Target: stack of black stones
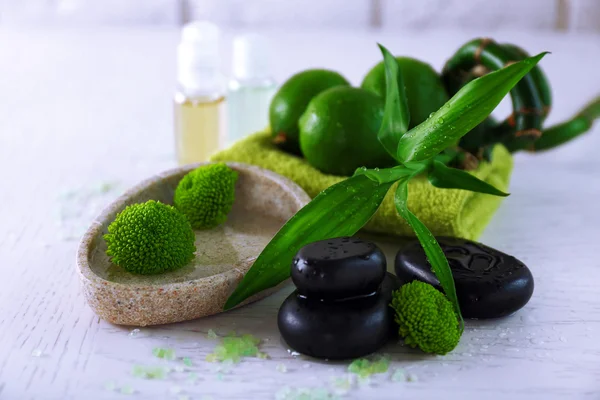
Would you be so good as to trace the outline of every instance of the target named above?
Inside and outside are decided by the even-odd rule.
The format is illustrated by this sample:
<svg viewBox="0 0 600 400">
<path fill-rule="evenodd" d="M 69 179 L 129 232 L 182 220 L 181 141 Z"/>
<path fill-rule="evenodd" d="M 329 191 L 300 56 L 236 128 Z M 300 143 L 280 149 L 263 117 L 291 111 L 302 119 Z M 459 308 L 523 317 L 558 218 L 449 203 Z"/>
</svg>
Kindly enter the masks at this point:
<svg viewBox="0 0 600 400">
<path fill-rule="evenodd" d="M 398 287 L 394 276 L 386 272 L 386 258 L 382 251 L 374 244 L 353 238 L 343 237 L 312 243 L 302 248 L 297 254 L 292 264 L 291 276 L 297 290 L 290 295 L 281 306 L 278 317 L 278 326 L 283 338 L 291 348 L 301 353 L 318 358 L 336 359 L 355 358 L 374 352 L 385 344 L 395 333 L 392 310 L 389 306 L 392 291 Z"/>
<path fill-rule="evenodd" d="M 329 359 L 344 359 L 360 357 L 374 352 L 396 335 L 396 328 L 390 303 L 392 294 L 400 285 L 416 280 L 428 283 L 442 291 L 439 281 L 431 270 L 423 249 L 417 240 L 408 241 L 395 256 L 395 276 L 386 272 L 386 260 L 382 251 L 374 244 L 354 238 L 344 237 L 311 243 L 300 250 L 294 259 L 291 270 L 292 279 L 297 289 L 284 302 L 279 311 L 278 326 L 283 338 L 292 349 L 310 356 Z M 461 311 L 465 318 L 478 319 L 496 318 L 510 315 L 524 306 L 532 296 L 534 286 L 532 273 L 522 262 L 511 256 L 476 242 L 456 238 L 438 237 L 438 241 L 448 260 L 454 279 Z"/>
</svg>

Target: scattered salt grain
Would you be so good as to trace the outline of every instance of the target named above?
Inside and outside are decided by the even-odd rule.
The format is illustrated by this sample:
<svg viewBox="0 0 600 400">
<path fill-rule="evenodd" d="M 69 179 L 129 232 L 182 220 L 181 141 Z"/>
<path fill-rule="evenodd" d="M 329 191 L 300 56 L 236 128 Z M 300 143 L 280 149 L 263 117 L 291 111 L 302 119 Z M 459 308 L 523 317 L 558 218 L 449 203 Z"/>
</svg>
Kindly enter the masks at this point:
<svg viewBox="0 0 600 400">
<path fill-rule="evenodd" d="M 210 339 L 216 339 L 219 337 L 213 329 L 209 329 L 207 333 L 207 338 Z"/>
<path fill-rule="evenodd" d="M 165 378 L 169 370 L 168 368 L 164 367 L 147 367 L 139 365 L 135 365 L 132 370 L 132 375 L 139 378 L 148 379 L 161 379 Z"/>
<path fill-rule="evenodd" d="M 158 347 L 153 349 L 153 355 L 157 357 L 158 358 L 169 360 L 174 360 L 175 358 L 175 351 L 172 349 L 158 348 Z"/>
<path fill-rule="evenodd" d="M 377 359 L 373 361 L 366 359 L 357 359 L 352 362 L 348 367 L 348 372 L 356 374 L 360 377 L 365 378 L 373 374 L 384 373 L 388 371 L 389 365 L 389 357 L 386 356 L 382 356 Z"/>
<path fill-rule="evenodd" d="M 136 391 L 129 385 L 124 385 L 126 386 L 122 386 L 120 390 L 120 393 L 126 395 L 130 395 L 134 393 Z"/>
<path fill-rule="evenodd" d="M 279 363 L 281 364 L 277 364 L 276 369 L 278 372 L 282 373 L 286 373 L 287 371 L 287 367 L 283 364 Z"/>
<path fill-rule="evenodd" d="M 34 357 L 41 357 L 43 353 L 41 349 L 35 349 L 31 352 L 31 356 Z"/>
<path fill-rule="evenodd" d="M 140 332 L 140 329 L 137 329 L 137 328 L 130 331 L 129 336 L 130 338 L 134 338 L 137 337 Z"/>
<path fill-rule="evenodd" d="M 296 388 L 284 387 L 277 392 L 275 398 L 277 400 L 332 400 L 337 398 L 330 393 L 324 388 Z"/>
<path fill-rule="evenodd" d="M 404 370 L 399 368 L 395 370 L 391 377 L 391 380 L 395 382 L 402 382 L 406 380 L 406 376 Z"/>
<path fill-rule="evenodd" d="M 408 382 L 417 382 L 418 380 L 418 376 L 412 373 L 408 373 L 406 379 Z"/>
<path fill-rule="evenodd" d="M 179 394 L 183 392 L 183 389 L 181 387 L 177 386 L 172 386 L 169 390 L 170 393 L 174 395 Z"/>
</svg>

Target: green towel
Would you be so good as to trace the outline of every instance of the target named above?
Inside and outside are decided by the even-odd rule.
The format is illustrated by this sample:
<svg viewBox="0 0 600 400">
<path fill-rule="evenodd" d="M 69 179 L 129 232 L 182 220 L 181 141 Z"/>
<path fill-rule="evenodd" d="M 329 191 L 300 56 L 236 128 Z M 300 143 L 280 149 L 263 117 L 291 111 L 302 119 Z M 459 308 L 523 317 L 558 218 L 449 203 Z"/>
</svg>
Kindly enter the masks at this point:
<svg viewBox="0 0 600 400">
<path fill-rule="evenodd" d="M 473 240 L 478 239 L 500 204 L 501 197 L 453 189 L 439 189 L 432 186 L 425 177 L 419 177 L 409 182 L 409 208 L 435 235 L 460 237 Z M 237 142 L 229 148 L 217 153 L 211 157 L 211 161 L 232 161 L 256 165 L 273 171 L 287 177 L 298 184 L 313 198 L 321 191 L 345 178 L 321 173 L 305 160 L 281 151 L 272 145 L 269 132 L 259 132 Z M 393 203 L 394 190 L 390 190 L 380 208 L 363 230 L 370 232 L 406 236 L 414 235 L 413 231 L 398 214 Z M 507 192 L 512 168 L 512 157 L 505 148 L 499 145 L 494 150 L 492 163 L 483 163 L 472 174 L 503 191 Z"/>
</svg>

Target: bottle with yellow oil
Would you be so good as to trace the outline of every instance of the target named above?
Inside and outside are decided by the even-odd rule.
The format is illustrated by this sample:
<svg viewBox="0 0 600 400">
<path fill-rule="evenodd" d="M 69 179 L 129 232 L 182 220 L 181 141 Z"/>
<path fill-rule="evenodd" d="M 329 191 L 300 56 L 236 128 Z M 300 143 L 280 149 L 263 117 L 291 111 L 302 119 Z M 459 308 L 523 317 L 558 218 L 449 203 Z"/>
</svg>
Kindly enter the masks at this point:
<svg viewBox="0 0 600 400">
<path fill-rule="evenodd" d="M 204 21 L 188 23 L 183 29 L 181 41 L 178 47 L 178 89 L 174 98 L 174 112 L 176 152 L 179 165 L 207 161 L 211 154 L 217 151 L 225 143 L 226 125 L 225 104 L 226 80 L 220 69 L 219 31 L 215 24 Z"/>
</svg>

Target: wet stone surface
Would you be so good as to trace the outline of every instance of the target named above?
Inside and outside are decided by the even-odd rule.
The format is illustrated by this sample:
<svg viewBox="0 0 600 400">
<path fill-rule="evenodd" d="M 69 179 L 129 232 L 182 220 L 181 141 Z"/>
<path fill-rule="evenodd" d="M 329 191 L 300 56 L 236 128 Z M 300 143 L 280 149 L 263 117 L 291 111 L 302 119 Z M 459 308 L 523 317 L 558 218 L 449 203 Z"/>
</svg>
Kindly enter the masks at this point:
<svg viewBox="0 0 600 400">
<path fill-rule="evenodd" d="M 530 270 L 520 261 L 514 257 L 479 243 L 463 239 L 447 237 L 437 237 L 438 241 L 447 258 L 454 277 L 457 294 L 461 310 L 464 317 L 481 319 L 502 317 L 512 314 L 524 306 L 531 298 L 534 288 L 534 281 Z M 441 291 L 440 282 L 430 269 L 430 265 L 421 246 L 418 241 L 414 240 L 406 244 L 397 254 L 395 260 L 395 272 L 402 284 L 417 280 L 431 284 Z"/>
</svg>

